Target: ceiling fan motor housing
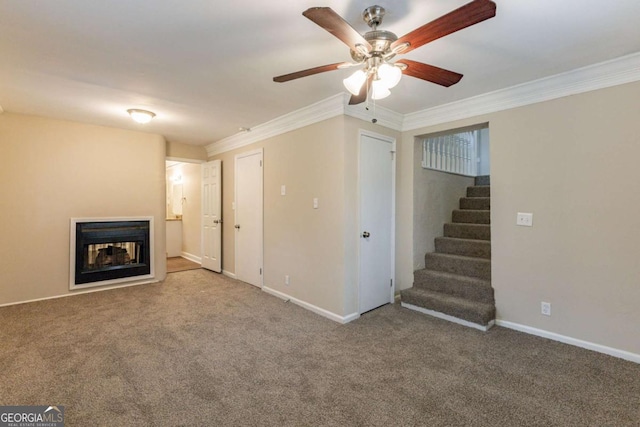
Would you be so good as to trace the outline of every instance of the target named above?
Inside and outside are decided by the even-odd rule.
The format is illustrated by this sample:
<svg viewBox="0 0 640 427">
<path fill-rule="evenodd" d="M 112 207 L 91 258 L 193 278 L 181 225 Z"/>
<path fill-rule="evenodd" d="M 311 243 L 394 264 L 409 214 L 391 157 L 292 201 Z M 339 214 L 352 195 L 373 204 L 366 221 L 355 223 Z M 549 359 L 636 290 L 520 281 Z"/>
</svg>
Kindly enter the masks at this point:
<svg viewBox="0 0 640 427">
<path fill-rule="evenodd" d="M 390 45 L 398 39 L 398 38 L 395 34 L 389 31 L 379 30 L 375 30 L 365 33 L 364 36 L 365 40 L 373 47 L 368 53 L 372 56 L 383 56 L 391 51 Z M 365 59 L 366 55 L 358 51 L 351 50 L 351 55 L 355 62 L 361 62 Z"/>
<path fill-rule="evenodd" d="M 367 32 L 363 37 L 370 43 L 372 47 L 372 51 L 369 53 L 377 53 L 384 54 L 390 52 L 390 45 L 399 38 L 393 33 L 389 31 L 377 30 Z"/>
</svg>

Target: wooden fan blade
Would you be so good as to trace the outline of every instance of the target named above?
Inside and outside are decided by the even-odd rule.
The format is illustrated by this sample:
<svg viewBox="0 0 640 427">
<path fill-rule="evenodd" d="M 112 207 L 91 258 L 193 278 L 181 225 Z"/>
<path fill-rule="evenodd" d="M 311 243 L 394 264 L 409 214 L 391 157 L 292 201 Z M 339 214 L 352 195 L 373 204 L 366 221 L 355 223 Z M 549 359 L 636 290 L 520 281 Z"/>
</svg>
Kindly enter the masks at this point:
<svg viewBox="0 0 640 427">
<path fill-rule="evenodd" d="M 349 105 L 354 105 L 359 104 L 365 101 L 366 101 L 368 92 L 370 90 L 374 76 L 372 75 L 368 78 L 366 83 L 362 85 L 360 92 L 358 95 L 352 95 L 349 102 Z"/>
<path fill-rule="evenodd" d="M 493 17 L 496 15 L 496 5 L 493 1 L 487 0 L 475 0 L 439 18 L 424 25 L 401 37 L 391 45 L 391 49 L 405 43 L 409 43 L 408 47 L 400 52 L 404 54 L 425 44 L 447 35 L 455 32 Z"/>
<path fill-rule="evenodd" d="M 344 61 L 339 63 L 329 64 L 304 70 L 275 77 L 273 79 L 274 82 L 285 82 L 296 79 L 308 76 L 338 69 L 340 65 L 344 64 Z"/>
<path fill-rule="evenodd" d="M 408 67 L 403 72 L 404 74 L 444 86 L 448 87 L 459 82 L 464 75 L 458 73 L 423 63 L 405 59 L 395 62 L 398 63 L 404 64 Z"/>
<path fill-rule="evenodd" d="M 356 51 L 356 44 L 364 45 L 368 50 L 372 49 L 371 45 L 364 38 L 360 33 L 355 30 L 352 26 L 329 7 L 314 7 L 306 10 L 303 15 L 339 39 L 353 50 Z"/>
</svg>

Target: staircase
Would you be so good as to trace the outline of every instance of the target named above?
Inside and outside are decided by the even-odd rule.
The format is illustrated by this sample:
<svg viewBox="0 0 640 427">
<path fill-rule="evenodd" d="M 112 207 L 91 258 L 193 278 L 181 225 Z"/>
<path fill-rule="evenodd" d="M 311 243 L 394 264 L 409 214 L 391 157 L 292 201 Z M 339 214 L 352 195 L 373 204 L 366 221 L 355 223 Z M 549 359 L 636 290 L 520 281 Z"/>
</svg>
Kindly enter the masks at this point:
<svg viewBox="0 0 640 427">
<path fill-rule="evenodd" d="M 491 286 L 490 201 L 490 185 L 489 176 L 475 177 L 475 185 L 467 188 L 467 196 L 460 199 L 460 208 L 452 212 L 452 223 L 444 224 L 444 237 L 435 238 L 435 252 L 425 255 L 425 269 L 414 272 L 414 284 L 412 288 L 401 291 L 401 306 L 485 331 L 493 326 L 495 318 L 494 290 Z"/>
</svg>

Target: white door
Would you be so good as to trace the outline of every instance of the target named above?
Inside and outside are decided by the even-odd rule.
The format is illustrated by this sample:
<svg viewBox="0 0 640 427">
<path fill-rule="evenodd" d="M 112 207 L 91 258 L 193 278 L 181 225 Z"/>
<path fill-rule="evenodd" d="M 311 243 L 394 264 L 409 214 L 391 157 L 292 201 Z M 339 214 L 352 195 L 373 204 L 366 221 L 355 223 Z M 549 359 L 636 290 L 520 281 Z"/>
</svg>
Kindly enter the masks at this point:
<svg viewBox="0 0 640 427">
<path fill-rule="evenodd" d="M 235 274 L 237 279 L 262 288 L 263 231 L 263 174 L 262 161 L 263 155 L 262 150 L 257 150 L 235 156 Z"/>
<path fill-rule="evenodd" d="M 202 258 L 201 263 L 202 267 L 217 272 L 221 272 L 221 233 L 222 229 L 221 206 L 221 160 L 215 160 L 202 165 Z"/>
<path fill-rule="evenodd" d="M 360 221 L 359 282 L 360 314 L 393 301 L 394 288 L 393 284 L 394 268 L 394 211 L 395 141 L 384 139 L 361 133 L 360 137 L 359 170 L 359 185 L 360 199 L 359 203 Z"/>
</svg>

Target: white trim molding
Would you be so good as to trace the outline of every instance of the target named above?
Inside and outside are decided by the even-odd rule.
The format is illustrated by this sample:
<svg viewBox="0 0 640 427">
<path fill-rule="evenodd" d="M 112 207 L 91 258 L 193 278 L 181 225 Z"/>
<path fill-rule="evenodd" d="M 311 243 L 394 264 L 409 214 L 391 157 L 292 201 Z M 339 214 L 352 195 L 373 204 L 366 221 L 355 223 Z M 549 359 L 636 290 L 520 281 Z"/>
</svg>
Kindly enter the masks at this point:
<svg viewBox="0 0 640 427">
<path fill-rule="evenodd" d="M 438 318 L 444 320 L 464 326 L 486 332 L 495 325 L 495 320 L 490 321 L 487 325 L 483 325 L 472 322 L 462 319 L 440 312 L 432 310 L 406 303 L 401 302 L 401 306 L 405 308 Z"/>
<path fill-rule="evenodd" d="M 640 364 L 640 354 L 637 354 L 622 350 L 590 342 L 544 330 L 504 320 L 496 320 L 496 324 L 499 326 L 552 340 L 579 347 L 601 353 L 606 354 L 611 356 Z"/>
<path fill-rule="evenodd" d="M 206 163 L 206 160 L 196 159 L 187 158 L 175 157 L 166 157 L 165 160 L 168 161 L 173 161 L 177 162 L 186 163 L 199 164 Z"/>
<path fill-rule="evenodd" d="M 375 124 L 398 131 L 402 131 L 404 116 L 403 114 L 378 106 L 372 107 L 372 110 L 368 110 L 362 107 L 362 105 L 348 105 L 348 96 L 345 100 L 345 105 L 344 114 L 356 118 L 366 121 L 373 121 L 375 118 Z"/>
<path fill-rule="evenodd" d="M 554 99 L 628 83 L 640 80 L 640 53 L 633 54 L 518 85 L 405 115 L 403 120 L 402 131 L 406 131 L 467 118 L 528 105 Z"/>
<path fill-rule="evenodd" d="M 222 270 L 222 274 L 225 276 L 232 278 L 232 279 L 236 279 L 236 277 L 235 273 L 230 272 L 226 270 Z"/>
<path fill-rule="evenodd" d="M 207 153 L 209 157 L 248 145 L 275 136 L 325 120 L 343 114 L 344 108 L 343 94 L 339 94 L 301 109 L 294 111 L 262 124 L 253 127 L 249 130 L 236 134 L 213 143 L 206 146 Z"/>
<path fill-rule="evenodd" d="M 359 313 L 354 313 L 344 316 L 339 315 L 306 302 L 295 298 L 274 289 L 264 286 L 262 288 L 263 291 L 281 299 L 285 301 L 290 302 L 329 319 L 337 322 L 343 324 L 350 322 L 360 317 Z"/>
<path fill-rule="evenodd" d="M 10 306 L 36 302 L 69 297 L 91 293 L 112 290 L 128 287 L 143 285 L 148 284 L 159 283 L 160 281 L 156 279 L 151 280 L 142 281 L 131 283 L 125 283 L 123 284 L 106 286 L 94 288 L 90 288 L 82 290 L 78 290 L 65 294 L 28 300 L 11 302 L 9 303 L 0 304 L 0 307 Z"/>
<path fill-rule="evenodd" d="M 185 252 L 181 252 L 181 257 L 193 262 L 200 264 L 202 263 L 202 261 L 201 257 L 199 257 L 193 254 Z"/>
<path fill-rule="evenodd" d="M 528 105 L 563 97 L 633 82 L 640 80 L 640 52 L 503 89 L 404 115 L 383 107 L 375 106 L 375 114 L 359 105 L 348 105 L 349 95 L 345 93 L 337 94 L 326 99 L 253 127 L 248 131 L 242 132 L 212 143 L 206 146 L 207 153 L 210 157 L 325 120 L 341 115 L 345 115 L 371 122 L 375 117 L 377 125 L 403 132 Z"/>
<path fill-rule="evenodd" d="M 338 116 L 347 115 L 369 121 L 373 120 L 373 115 L 365 110 L 362 106 L 358 107 L 348 105 L 349 95 L 341 93 L 308 106 L 284 115 L 263 124 L 255 126 L 248 130 L 217 141 L 206 146 L 207 153 L 209 157 L 249 145 L 256 142 L 317 123 Z M 376 107 L 376 122 L 382 126 L 397 130 L 401 130 L 403 115 L 381 107 Z"/>
</svg>

